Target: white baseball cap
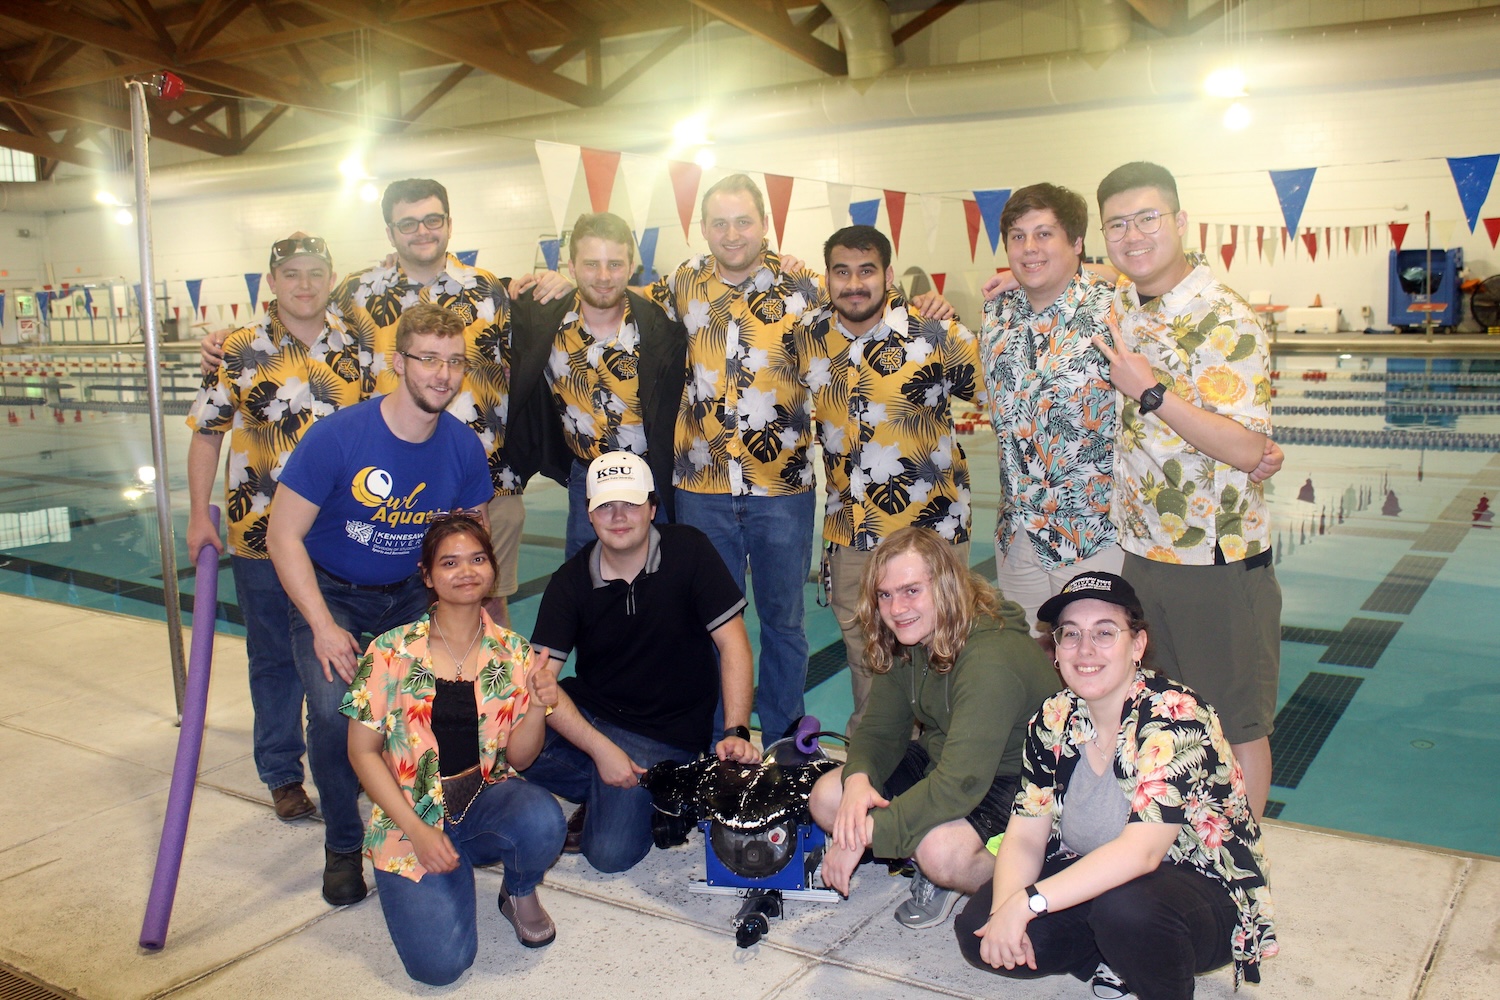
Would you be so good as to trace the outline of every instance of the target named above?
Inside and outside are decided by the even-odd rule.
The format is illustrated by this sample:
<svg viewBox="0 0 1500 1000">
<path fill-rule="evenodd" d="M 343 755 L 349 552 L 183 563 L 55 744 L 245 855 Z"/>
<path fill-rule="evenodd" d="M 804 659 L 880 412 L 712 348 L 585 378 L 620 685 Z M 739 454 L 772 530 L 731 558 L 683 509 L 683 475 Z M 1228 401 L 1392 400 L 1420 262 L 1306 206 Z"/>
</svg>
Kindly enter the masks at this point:
<svg viewBox="0 0 1500 1000">
<path fill-rule="evenodd" d="M 587 474 L 586 487 L 589 512 L 608 502 L 621 501 L 636 505 L 644 505 L 655 488 L 652 473 L 646 462 L 638 456 L 623 450 L 603 454 L 591 462 Z"/>
</svg>

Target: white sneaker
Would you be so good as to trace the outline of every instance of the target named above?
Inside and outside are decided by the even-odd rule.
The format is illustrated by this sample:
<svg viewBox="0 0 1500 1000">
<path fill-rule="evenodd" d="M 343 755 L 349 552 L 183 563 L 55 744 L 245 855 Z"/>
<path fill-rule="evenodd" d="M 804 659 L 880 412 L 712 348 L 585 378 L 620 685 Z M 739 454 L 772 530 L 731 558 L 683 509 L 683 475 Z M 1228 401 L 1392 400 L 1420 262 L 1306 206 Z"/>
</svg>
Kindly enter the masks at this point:
<svg viewBox="0 0 1500 1000">
<path fill-rule="evenodd" d="M 923 929 L 943 924 L 961 896 L 960 892 L 940 888 L 929 880 L 917 868 L 910 888 L 911 898 L 899 905 L 893 914 L 897 922 L 910 929 Z"/>
<path fill-rule="evenodd" d="M 1092 989 L 1095 996 L 1101 1000 L 1121 1000 L 1129 995 L 1130 991 L 1122 979 L 1106 964 L 1101 962 L 1098 966 L 1091 981 Z"/>
</svg>

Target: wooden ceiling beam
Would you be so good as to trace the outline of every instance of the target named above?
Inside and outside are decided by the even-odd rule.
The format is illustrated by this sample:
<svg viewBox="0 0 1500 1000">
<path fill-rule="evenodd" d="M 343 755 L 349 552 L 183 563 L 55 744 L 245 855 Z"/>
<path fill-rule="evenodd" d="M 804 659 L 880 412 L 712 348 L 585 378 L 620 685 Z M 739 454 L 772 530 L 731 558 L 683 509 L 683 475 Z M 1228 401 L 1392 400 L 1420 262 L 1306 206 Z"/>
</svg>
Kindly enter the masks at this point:
<svg viewBox="0 0 1500 1000">
<path fill-rule="evenodd" d="M 26 135 L 18 131 L 0 130 L 0 145 L 39 157 L 68 162 L 98 170 L 106 170 L 109 166 L 107 158 L 97 153 L 74 146 L 67 146 L 45 137 Z"/>
<path fill-rule="evenodd" d="M 392 127 L 391 132 L 401 132 L 417 120 L 473 72 L 473 67 L 464 65 L 458 67 L 450 73 L 410 109 L 401 116 L 402 120 Z"/>
<path fill-rule="evenodd" d="M 52 52 L 46 60 L 36 67 L 29 67 L 25 82 L 30 85 L 39 78 L 45 79 L 51 76 L 75 55 L 83 49 L 83 44 L 72 40 L 61 40 L 61 44 Z"/>
<path fill-rule="evenodd" d="M 138 10 L 145 25 L 163 46 L 171 50 L 176 50 L 176 42 L 150 0 L 134 0 L 134 6 Z"/>
<path fill-rule="evenodd" d="M 537 64 L 539 68 L 551 72 L 568 62 L 584 50 L 586 44 L 584 40 L 578 39 L 573 39 L 560 46 Z"/>
<path fill-rule="evenodd" d="M 788 32 L 781 19 L 763 8 L 752 5 L 745 0 L 690 0 L 693 5 L 811 65 L 830 76 L 847 76 L 847 61 L 844 53 L 809 35 L 798 32 Z"/>
<path fill-rule="evenodd" d="M 831 11 L 824 5 L 820 3 L 815 7 L 798 23 L 798 27 L 805 32 L 810 34 L 832 17 Z"/>
<path fill-rule="evenodd" d="M 127 108 L 110 106 L 76 94 L 55 94 L 13 98 L 11 103 L 20 103 L 37 110 L 125 132 L 131 131 L 130 113 Z M 151 115 L 151 130 L 154 137 L 218 155 L 232 155 L 238 152 L 237 145 L 231 141 L 179 126 L 168 121 L 165 115 L 159 112 Z"/>
<path fill-rule="evenodd" d="M 240 142 L 240 152 L 244 152 L 277 120 L 290 109 L 285 105 L 277 105 L 266 112 L 261 118 L 258 123 L 245 133 Z"/>
<path fill-rule="evenodd" d="M 387 19 L 392 24 L 417 20 L 424 20 L 492 6 L 496 4 L 497 0 L 413 0 L 400 6 L 388 14 Z"/>
<path fill-rule="evenodd" d="M 155 61 L 137 60 L 99 67 L 89 71 L 62 77 L 45 77 L 25 86 L 17 88 L 16 93 L 20 96 L 31 96 L 72 89 L 149 73 L 161 65 Z"/>
<path fill-rule="evenodd" d="M 315 88 L 321 88 L 324 84 L 302 51 L 296 43 L 288 43 L 283 48 L 304 79 Z M 273 34 L 282 30 L 283 23 L 273 10 L 267 0 L 255 0 L 256 6 L 263 20 Z"/>
<path fill-rule="evenodd" d="M 941 0 L 892 32 L 893 43 L 898 46 L 925 29 L 950 12 L 963 4 L 964 0 Z"/>
<path fill-rule="evenodd" d="M 292 28 L 239 41 L 204 47 L 183 54 L 183 61 L 189 65 L 202 60 L 208 61 L 241 57 L 294 44 L 318 40 L 355 31 L 357 26 L 340 18 L 317 24 Z"/>
<path fill-rule="evenodd" d="M 684 26 L 671 34 L 604 88 L 602 95 L 603 101 L 607 102 L 631 84 L 674 50 L 689 40 L 694 33 L 692 27 Z"/>
<path fill-rule="evenodd" d="M 1139 16 L 1156 29 L 1165 32 L 1173 32 L 1181 25 L 1186 13 L 1186 0 L 1125 0 Z"/>
<path fill-rule="evenodd" d="M 181 45 L 176 47 L 180 58 L 194 50 L 200 49 L 219 34 L 249 6 L 251 0 L 229 0 L 210 21 L 200 27 L 196 19 Z M 212 0 L 205 0 L 205 9 L 212 10 L 215 6 Z"/>
</svg>

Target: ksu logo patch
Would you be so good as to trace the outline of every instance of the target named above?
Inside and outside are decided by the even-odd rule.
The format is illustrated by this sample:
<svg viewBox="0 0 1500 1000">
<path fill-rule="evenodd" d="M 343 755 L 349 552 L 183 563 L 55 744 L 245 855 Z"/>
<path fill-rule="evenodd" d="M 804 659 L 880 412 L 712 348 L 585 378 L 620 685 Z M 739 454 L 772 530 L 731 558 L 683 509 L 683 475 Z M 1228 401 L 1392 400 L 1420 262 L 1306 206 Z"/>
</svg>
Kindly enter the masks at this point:
<svg viewBox="0 0 1500 1000">
<path fill-rule="evenodd" d="M 346 522 L 346 534 L 353 540 L 361 544 L 368 546 L 371 542 L 374 530 L 374 525 L 362 522 L 350 520 Z"/>
</svg>

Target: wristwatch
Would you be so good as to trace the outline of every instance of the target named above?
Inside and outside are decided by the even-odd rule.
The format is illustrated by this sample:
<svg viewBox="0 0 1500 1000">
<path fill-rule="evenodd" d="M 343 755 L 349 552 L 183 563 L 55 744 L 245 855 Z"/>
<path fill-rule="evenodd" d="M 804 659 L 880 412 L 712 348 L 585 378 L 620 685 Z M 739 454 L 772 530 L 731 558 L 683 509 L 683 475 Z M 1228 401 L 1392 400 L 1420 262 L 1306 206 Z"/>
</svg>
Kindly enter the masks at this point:
<svg viewBox="0 0 1500 1000">
<path fill-rule="evenodd" d="M 1046 915 L 1048 911 L 1048 903 L 1046 897 L 1038 891 L 1036 884 L 1026 886 L 1024 890 L 1027 896 L 1028 907 L 1035 915 Z"/>
<path fill-rule="evenodd" d="M 1139 401 L 1139 414 L 1145 415 L 1159 408 L 1163 404 L 1165 393 L 1165 387 L 1158 383 L 1145 390 L 1142 394 Z"/>
<path fill-rule="evenodd" d="M 728 727 L 724 730 L 720 739 L 737 738 L 748 741 L 751 739 L 751 732 L 748 726 L 742 725 Z"/>
</svg>

